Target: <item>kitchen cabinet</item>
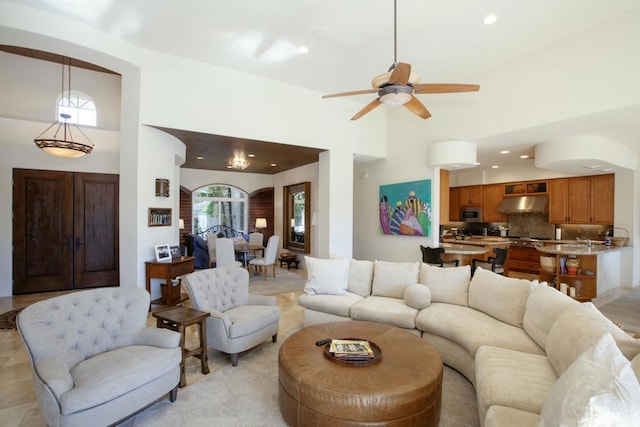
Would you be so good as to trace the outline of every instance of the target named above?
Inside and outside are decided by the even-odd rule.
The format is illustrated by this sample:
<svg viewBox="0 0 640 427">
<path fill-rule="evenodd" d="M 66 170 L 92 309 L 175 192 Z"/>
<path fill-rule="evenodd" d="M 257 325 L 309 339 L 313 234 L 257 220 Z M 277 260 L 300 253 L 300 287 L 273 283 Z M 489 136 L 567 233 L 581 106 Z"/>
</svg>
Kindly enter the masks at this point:
<svg viewBox="0 0 640 427">
<path fill-rule="evenodd" d="M 441 224 L 448 224 L 451 220 L 449 214 L 449 191 L 450 179 L 448 170 L 441 169 L 439 174 L 440 182 L 440 201 L 439 216 Z"/>
<path fill-rule="evenodd" d="M 510 183 L 503 184 L 503 195 L 506 196 L 539 195 L 547 193 L 548 180 L 542 180 L 540 181 L 529 181 Z"/>
<path fill-rule="evenodd" d="M 509 271 L 516 271 L 528 273 L 537 274 L 540 272 L 540 257 L 536 247 L 523 247 L 510 245 L 507 256 L 507 260 L 504 267 L 505 271 L 503 276 L 508 276 Z"/>
<path fill-rule="evenodd" d="M 613 224 L 614 196 L 614 174 L 590 176 L 549 180 L 549 223 L 560 224 L 566 223 L 583 224 L 601 224 L 608 225 Z"/>
<path fill-rule="evenodd" d="M 505 222 L 508 220 L 506 215 L 498 212 L 498 208 L 503 198 L 503 184 L 492 184 L 490 185 L 485 185 L 483 189 L 483 222 Z"/>
<path fill-rule="evenodd" d="M 461 221 L 460 196 L 460 187 L 452 187 L 449 191 L 449 221 Z"/>
<path fill-rule="evenodd" d="M 483 185 L 474 185 L 472 186 L 464 186 L 460 187 L 460 208 L 469 207 L 482 207 L 483 199 Z"/>
<path fill-rule="evenodd" d="M 540 254 L 544 256 L 556 257 L 555 268 L 555 272 L 548 272 L 540 269 L 540 282 L 546 282 L 560 290 L 560 283 L 566 283 L 568 287 L 575 287 L 578 280 L 581 284 L 580 293 L 573 297 L 581 302 L 585 302 L 597 297 L 597 256 L 593 255 L 564 255 L 558 254 L 554 255 Z M 560 272 L 561 258 L 565 260 L 569 258 L 578 259 L 580 267 L 579 274 L 571 274 Z M 583 274 L 584 271 L 589 271 L 593 274 Z"/>
</svg>

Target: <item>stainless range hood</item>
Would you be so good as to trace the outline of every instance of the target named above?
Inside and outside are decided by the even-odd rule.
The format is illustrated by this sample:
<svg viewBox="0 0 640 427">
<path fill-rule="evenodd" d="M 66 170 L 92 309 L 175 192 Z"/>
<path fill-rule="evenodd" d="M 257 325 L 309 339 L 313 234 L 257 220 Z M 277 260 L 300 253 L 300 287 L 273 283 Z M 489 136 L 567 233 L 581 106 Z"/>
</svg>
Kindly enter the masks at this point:
<svg viewBox="0 0 640 427">
<path fill-rule="evenodd" d="M 544 195 L 538 196 L 524 196 L 504 197 L 498 208 L 498 212 L 506 214 L 515 213 L 547 213 L 548 196 Z"/>
</svg>

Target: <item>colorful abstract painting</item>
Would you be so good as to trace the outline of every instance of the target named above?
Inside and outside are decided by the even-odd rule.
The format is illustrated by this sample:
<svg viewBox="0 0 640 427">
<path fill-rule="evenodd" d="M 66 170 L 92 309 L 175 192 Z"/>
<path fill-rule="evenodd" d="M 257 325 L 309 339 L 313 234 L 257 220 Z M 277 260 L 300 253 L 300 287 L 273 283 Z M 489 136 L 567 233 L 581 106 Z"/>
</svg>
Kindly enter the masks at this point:
<svg viewBox="0 0 640 427">
<path fill-rule="evenodd" d="M 384 185 L 379 186 L 379 217 L 380 229 L 383 234 L 394 235 L 423 236 L 429 237 L 431 233 L 432 216 L 431 209 L 431 179 L 403 183 Z"/>
</svg>

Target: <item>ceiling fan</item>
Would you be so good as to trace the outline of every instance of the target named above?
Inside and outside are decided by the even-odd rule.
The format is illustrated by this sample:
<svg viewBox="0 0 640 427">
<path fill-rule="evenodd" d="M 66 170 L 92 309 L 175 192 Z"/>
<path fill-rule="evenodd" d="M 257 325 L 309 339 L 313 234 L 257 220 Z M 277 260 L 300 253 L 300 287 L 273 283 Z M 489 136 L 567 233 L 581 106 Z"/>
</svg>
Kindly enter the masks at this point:
<svg viewBox="0 0 640 427">
<path fill-rule="evenodd" d="M 479 85 L 467 84 L 419 83 L 419 76 L 411 72 L 411 65 L 407 63 L 397 62 L 397 17 L 396 6 L 397 0 L 394 0 L 394 61 L 388 71 L 375 77 L 371 82 L 373 89 L 369 89 L 325 95 L 321 98 L 328 98 L 375 93 L 377 92 L 378 96 L 353 116 L 350 120 L 356 120 L 373 110 L 381 104 L 394 105 L 402 105 L 409 110 L 423 119 L 431 118 L 431 114 L 427 109 L 413 94 L 424 94 L 447 93 L 479 91 Z"/>
</svg>

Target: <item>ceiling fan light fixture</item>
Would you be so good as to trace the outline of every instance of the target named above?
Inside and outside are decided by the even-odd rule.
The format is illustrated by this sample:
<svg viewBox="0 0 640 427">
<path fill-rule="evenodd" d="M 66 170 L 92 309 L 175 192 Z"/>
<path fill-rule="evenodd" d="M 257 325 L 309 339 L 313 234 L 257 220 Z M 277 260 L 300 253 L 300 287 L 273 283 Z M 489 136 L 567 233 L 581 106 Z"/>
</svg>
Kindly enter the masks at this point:
<svg viewBox="0 0 640 427">
<path fill-rule="evenodd" d="M 383 88 L 379 90 L 378 94 L 380 98 L 380 102 L 386 105 L 395 106 L 404 104 L 411 100 L 412 98 L 413 89 L 411 87 L 395 85 L 390 85 Z"/>
</svg>

